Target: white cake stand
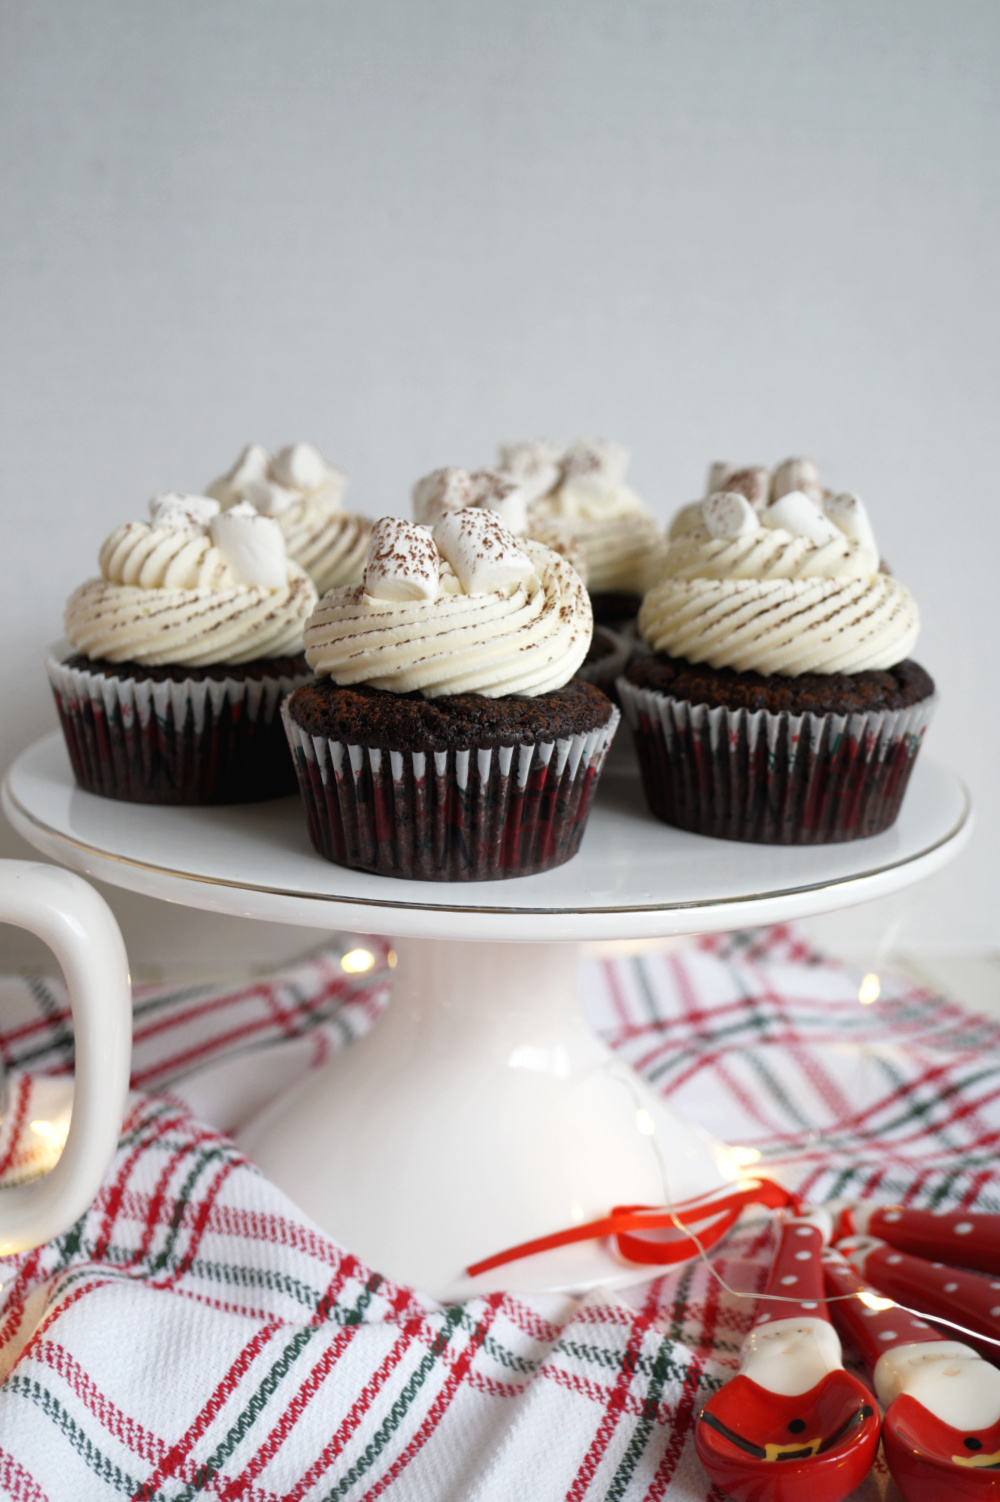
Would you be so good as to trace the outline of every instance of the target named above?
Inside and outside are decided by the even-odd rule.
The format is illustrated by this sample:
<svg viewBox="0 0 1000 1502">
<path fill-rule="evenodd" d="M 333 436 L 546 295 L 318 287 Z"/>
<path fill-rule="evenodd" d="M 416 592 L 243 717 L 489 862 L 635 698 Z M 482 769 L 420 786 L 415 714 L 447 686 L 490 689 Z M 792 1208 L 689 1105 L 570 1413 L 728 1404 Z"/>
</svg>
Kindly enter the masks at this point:
<svg viewBox="0 0 1000 1502">
<path fill-rule="evenodd" d="M 399 963 L 391 1005 L 371 1034 L 268 1107 L 240 1137 L 244 1149 L 322 1228 L 384 1274 L 443 1298 L 494 1288 L 584 1287 L 629 1277 L 604 1246 L 592 1242 L 513 1264 L 472 1283 L 463 1268 L 502 1249 L 605 1214 L 614 1203 L 661 1204 L 703 1193 L 741 1175 L 741 1158 L 673 1110 L 598 1041 L 577 1013 L 576 973 L 580 940 L 636 940 L 777 922 L 844 907 L 899 890 L 937 870 L 960 851 L 971 830 L 970 800 L 957 776 L 922 756 L 895 828 L 870 840 L 817 848 L 773 848 L 711 840 L 662 826 L 647 813 L 634 770 L 606 771 L 579 856 L 556 871 L 492 883 L 442 884 L 390 880 L 333 866 L 312 851 L 298 799 L 212 809 L 148 807 L 98 798 L 76 789 L 60 734 L 54 732 L 21 755 L 4 779 L 3 808 L 14 827 L 44 854 L 82 873 L 159 898 L 226 914 L 392 936 Z"/>
</svg>

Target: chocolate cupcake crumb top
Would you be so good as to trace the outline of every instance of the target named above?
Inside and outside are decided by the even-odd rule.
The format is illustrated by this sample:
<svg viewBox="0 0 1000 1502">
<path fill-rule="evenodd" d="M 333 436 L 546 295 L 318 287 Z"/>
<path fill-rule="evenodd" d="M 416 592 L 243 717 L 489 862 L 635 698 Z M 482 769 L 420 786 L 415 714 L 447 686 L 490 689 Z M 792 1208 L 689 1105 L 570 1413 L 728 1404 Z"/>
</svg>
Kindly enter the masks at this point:
<svg viewBox="0 0 1000 1502">
<path fill-rule="evenodd" d="M 920 665 L 909 659 L 883 670 L 870 670 L 852 674 L 805 673 L 792 676 L 767 675 L 724 668 L 715 669 L 662 655 L 635 656 L 625 672 L 626 679 L 634 685 L 695 704 L 754 712 L 764 709 L 775 714 L 863 714 L 908 708 L 934 693 L 933 679 Z"/>
<path fill-rule="evenodd" d="M 306 733 L 351 745 L 390 746 L 399 751 L 443 751 L 474 746 L 478 748 L 525 745 L 585 734 L 609 722 L 615 710 L 605 695 L 591 685 L 577 679 L 541 697 L 510 696 L 492 699 L 473 693 L 428 700 L 418 693 L 396 694 L 365 685 L 338 687 L 326 679 L 302 686 L 292 696 L 288 708 L 295 721 Z"/>
</svg>

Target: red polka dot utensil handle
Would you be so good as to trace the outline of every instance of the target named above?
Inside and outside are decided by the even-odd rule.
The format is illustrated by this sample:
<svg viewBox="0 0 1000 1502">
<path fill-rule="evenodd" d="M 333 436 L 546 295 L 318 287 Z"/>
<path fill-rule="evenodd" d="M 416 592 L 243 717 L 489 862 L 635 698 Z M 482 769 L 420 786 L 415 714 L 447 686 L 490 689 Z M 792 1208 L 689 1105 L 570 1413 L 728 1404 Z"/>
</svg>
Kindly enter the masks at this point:
<svg viewBox="0 0 1000 1502">
<path fill-rule="evenodd" d="M 847 1206 L 841 1213 L 840 1235 L 868 1235 L 886 1241 L 897 1249 L 926 1259 L 977 1270 L 1000 1278 L 1000 1215 L 960 1211 L 944 1214 L 899 1206 L 877 1206 L 862 1202 Z"/>
<path fill-rule="evenodd" d="M 976 1342 L 968 1334 L 954 1330 L 946 1332 L 950 1338 L 968 1341 L 989 1358 L 1000 1359 L 1000 1277 L 991 1278 L 981 1273 L 957 1269 L 900 1251 L 887 1243 L 870 1237 L 853 1237 L 839 1242 L 837 1249 L 845 1255 L 857 1272 L 877 1288 L 879 1292 L 909 1307 L 954 1323 L 998 1343 Z"/>
<path fill-rule="evenodd" d="M 765 1290 L 766 1298 L 760 1314 L 775 1319 L 795 1316 L 804 1312 L 818 1318 L 829 1319 L 824 1299 L 824 1278 L 822 1254 L 831 1232 L 831 1218 L 823 1211 L 788 1218 L 782 1226 L 778 1246 Z"/>
<path fill-rule="evenodd" d="M 834 1325 L 859 1351 L 870 1373 L 886 1351 L 905 1344 L 945 1339 L 926 1322 L 906 1313 L 859 1274 L 839 1251 L 827 1249 L 823 1261 L 826 1290 L 832 1301 L 827 1307 Z"/>
</svg>

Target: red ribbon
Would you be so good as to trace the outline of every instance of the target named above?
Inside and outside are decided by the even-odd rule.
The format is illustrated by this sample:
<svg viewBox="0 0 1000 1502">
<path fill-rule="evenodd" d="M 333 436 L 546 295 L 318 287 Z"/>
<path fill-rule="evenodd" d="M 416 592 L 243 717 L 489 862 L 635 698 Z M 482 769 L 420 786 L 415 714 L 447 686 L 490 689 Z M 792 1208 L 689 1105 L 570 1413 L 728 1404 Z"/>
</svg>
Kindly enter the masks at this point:
<svg viewBox="0 0 1000 1502">
<path fill-rule="evenodd" d="M 696 1235 L 702 1249 L 710 1248 L 728 1232 L 746 1206 L 754 1204 L 775 1208 L 791 1207 L 796 1214 L 804 1208 L 799 1198 L 770 1179 L 741 1180 L 739 1186 L 721 1195 L 702 1196 L 681 1202 L 671 1209 L 639 1205 L 615 1206 L 609 1215 L 593 1221 L 516 1245 L 467 1267 L 467 1274 L 472 1278 L 507 1263 L 573 1243 L 613 1236 L 622 1259 L 637 1264 L 664 1266 L 686 1260 L 693 1255 L 692 1241 Z"/>
</svg>

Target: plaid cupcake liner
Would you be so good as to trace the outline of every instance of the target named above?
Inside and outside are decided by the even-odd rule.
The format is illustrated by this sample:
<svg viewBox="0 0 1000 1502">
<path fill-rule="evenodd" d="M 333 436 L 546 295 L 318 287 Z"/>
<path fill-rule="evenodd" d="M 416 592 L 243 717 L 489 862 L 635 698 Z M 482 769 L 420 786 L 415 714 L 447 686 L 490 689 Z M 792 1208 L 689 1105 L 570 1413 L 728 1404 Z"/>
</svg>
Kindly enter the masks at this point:
<svg viewBox="0 0 1000 1502">
<path fill-rule="evenodd" d="M 388 876 L 431 881 L 489 880 L 543 872 L 570 859 L 579 847 L 600 773 L 620 716 L 616 708 L 607 723 L 583 735 L 511 747 L 414 752 L 364 747 L 311 735 L 295 723 L 283 703 L 282 716 L 295 761 L 312 841 L 318 852 L 336 864 Z"/>
<path fill-rule="evenodd" d="M 280 701 L 311 674 L 239 679 L 187 679 L 178 682 L 116 677 L 72 667 L 50 655 L 47 668 L 76 780 L 85 791 L 125 801 L 183 805 L 249 802 L 290 794 L 295 790 L 296 778 L 277 710 Z"/>
<path fill-rule="evenodd" d="M 896 820 L 916 756 L 936 705 L 936 695 L 903 710 L 844 715 L 735 710 L 692 703 L 636 686 L 621 677 L 617 685 L 623 710 L 633 735 L 650 811 L 665 822 L 687 830 L 720 838 L 768 844 L 823 844 L 868 837 L 888 829 Z"/>
</svg>

